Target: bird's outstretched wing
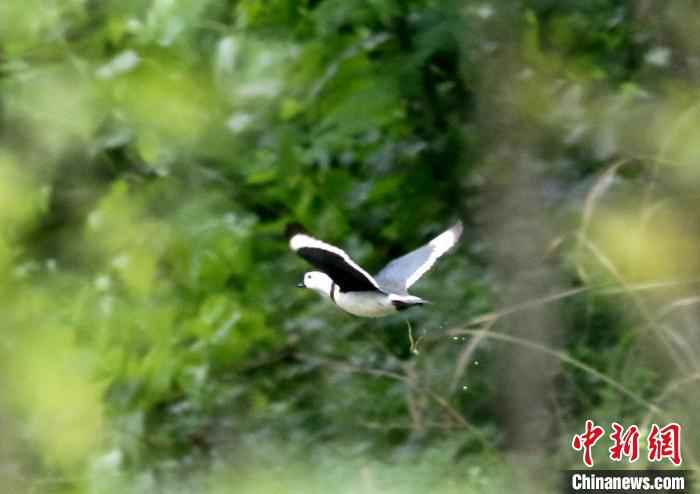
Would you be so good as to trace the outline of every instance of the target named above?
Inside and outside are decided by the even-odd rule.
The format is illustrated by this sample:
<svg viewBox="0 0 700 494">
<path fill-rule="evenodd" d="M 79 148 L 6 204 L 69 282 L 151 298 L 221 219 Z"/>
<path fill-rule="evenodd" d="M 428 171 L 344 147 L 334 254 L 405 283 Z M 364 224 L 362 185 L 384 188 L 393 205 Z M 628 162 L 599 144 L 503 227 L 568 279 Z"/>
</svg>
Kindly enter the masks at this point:
<svg viewBox="0 0 700 494">
<path fill-rule="evenodd" d="M 459 239 L 463 230 L 462 222 L 458 222 L 423 246 L 388 263 L 375 277 L 379 286 L 394 293 L 402 294 L 433 266 L 436 260 L 453 247 Z"/>
<path fill-rule="evenodd" d="M 290 248 L 321 271 L 327 274 L 338 286 L 342 292 L 380 290 L 378 285 L 374 278 L 352 260 L 348 254 L 341 249 L 302 233 L 297 233 L 290 238 L 289 242 Z"/>
</svg>

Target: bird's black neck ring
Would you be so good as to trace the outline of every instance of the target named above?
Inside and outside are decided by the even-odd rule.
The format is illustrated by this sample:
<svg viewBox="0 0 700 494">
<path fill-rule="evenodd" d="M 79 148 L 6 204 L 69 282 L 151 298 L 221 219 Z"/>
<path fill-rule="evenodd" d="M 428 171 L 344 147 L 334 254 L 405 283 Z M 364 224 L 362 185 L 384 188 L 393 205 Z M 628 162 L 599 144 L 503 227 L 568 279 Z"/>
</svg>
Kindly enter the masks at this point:
<svg viewBox="0 0 700 494">
<path fill-rule="evenodd" d="M 330 291 L 330 296 L 331 300 L 335 303 L 337 303 L 335 299 L 335 290 L 336 286 L 335 282 L 332 282 L 331 288 Z"/>
</svg>

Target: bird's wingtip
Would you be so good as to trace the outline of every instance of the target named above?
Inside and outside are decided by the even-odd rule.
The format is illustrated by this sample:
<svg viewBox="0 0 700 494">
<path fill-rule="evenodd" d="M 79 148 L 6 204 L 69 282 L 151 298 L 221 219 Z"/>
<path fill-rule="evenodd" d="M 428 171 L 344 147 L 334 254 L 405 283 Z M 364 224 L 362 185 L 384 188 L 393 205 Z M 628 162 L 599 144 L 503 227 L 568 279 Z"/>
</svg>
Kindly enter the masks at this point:
<svg viewBox="0 0 700 494">
<path fill-rule="evenodd" d="M 309 247 L 310 238 L 306 235 L 302 233 L 297 233 L 292 235 L 289 239 L 289 247 L 295 252 L 305 247 Z"/>
<path fill-rule="evenodd" d="M 299 223 L 293 222 L 295 223 L 287 223 L 285 230 L 285 236 L 288 241 L 290 248 L 295 251 L 301 246 L 299 243 L 302 238 L 306 235 L 306 231 L 304 227 Z"/>
<path fill-rule="evenodd" d="M 462 234 L 463 230 L 463 224 L 461 220 L 459 220 L 431 242 L 434 245 L 438 246 L 438 245 L 442 246 L 446 250 L 454 246 L 459 240 Z"/>
<path fill-rule="evenodd" d="M 452 246 L 449 248 L 453 248 L 459 241 L 464 230 L 462 221 L 458 220 L 451 228 L 450 230 L 452 234 Z"/>
<path fill-rule="evenodd" d="M 300 223 L 294 222 L 286 224 L 285 232 L 285 236 L 288 240 L 289 246 L 293 251 L 296 251 L 302 247 L 305 243 L 305 239 L 307 238 L 306 230 Z"/>
<path fill-rule="evenodd" d="M 453 244 L 455 244 L 459 241 L 459 237 L 461 237 L 464 230 L 464 225 L 462 224 L 462 220 L 457 220 L 451 227 L 447 229 L 441 237 L 445 237 L 445 240 Z"/>
<path fill-rule="evenodd" d="M 285 230 L 285 237 L 289 240 L 294 236 L 301 233 L 306 233 L 306 229 L 300 223 L 296 222 L 291 222 L 286 225 Z"/>
</svg>

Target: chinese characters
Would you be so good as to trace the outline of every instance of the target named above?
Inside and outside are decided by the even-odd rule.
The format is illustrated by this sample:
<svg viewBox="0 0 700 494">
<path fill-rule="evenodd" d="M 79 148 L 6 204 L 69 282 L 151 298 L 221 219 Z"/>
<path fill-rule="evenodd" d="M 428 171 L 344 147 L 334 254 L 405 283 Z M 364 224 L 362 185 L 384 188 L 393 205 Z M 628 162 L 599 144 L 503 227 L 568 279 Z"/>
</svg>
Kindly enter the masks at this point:
<svg viewBox="0 0 700 494">
<path fill-rule="evenodd" d="M 662 427 L 652 423 L 647 440 L 647 447 L 648 453 L 647 458 L 649 462 L 660 462 L 666 459 L 678 467 L 682 463 L 681 452 L 681 426 L 676 423 L 671 423 Z M 612 422 L 612 431 L 609 435 L 612 444 L 608 449 L 610 460 L 620 462 L 624 456 L 631 463 L 637 462 L 640 455 L 640 429 L 636 424 L 626 428 L 616 422 Z M 592 448 L 605 436 L 605 429 L 589 419 L 585 423 L 584 432 L 573 436 L 571 445 L 574 450 L 583 452 L 583 463 L 589 467 L 593 466 Z"/>
</svg>

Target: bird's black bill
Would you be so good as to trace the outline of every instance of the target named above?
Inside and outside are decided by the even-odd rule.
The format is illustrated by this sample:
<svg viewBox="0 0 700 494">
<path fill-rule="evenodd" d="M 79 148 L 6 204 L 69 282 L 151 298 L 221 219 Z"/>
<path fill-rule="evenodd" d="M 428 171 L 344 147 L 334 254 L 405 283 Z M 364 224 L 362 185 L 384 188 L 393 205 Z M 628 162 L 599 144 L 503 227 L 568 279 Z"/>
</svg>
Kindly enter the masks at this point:
<svg viewBox="0 0 700 494">
<path fill-rule="evenodd" d="M 300 282 L 296 284 L 296 287 L 299 288 L 305 288 L 305 286 L 303 282 Z"/>
</svg>

